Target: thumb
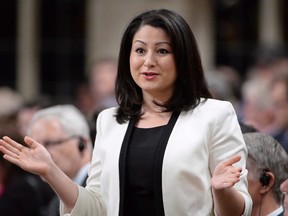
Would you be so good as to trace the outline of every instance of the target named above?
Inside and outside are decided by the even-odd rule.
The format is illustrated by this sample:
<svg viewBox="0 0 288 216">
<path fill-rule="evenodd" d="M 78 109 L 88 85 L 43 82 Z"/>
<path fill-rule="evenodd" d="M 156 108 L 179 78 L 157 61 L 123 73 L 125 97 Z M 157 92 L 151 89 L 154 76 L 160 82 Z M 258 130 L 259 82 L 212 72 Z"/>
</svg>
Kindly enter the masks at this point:
<svg viewBox="0 0 288 216">
<path fill-rule="evenodd" d="M 24 139 L 25 143 L 27 144 L 29 148 L 36 148 L 39 143 L 35 140 L 28 136 L 25 136 Z"/>
<path fill-rule="evenodd" d="M 237 155 L 233 156 L 230 158 L 226 160 L 225 164 L 227 165 L 231 165 L 238 162 L 239 160 L 240 162 L 241 156 L 240 155 Z"/>
</svg>

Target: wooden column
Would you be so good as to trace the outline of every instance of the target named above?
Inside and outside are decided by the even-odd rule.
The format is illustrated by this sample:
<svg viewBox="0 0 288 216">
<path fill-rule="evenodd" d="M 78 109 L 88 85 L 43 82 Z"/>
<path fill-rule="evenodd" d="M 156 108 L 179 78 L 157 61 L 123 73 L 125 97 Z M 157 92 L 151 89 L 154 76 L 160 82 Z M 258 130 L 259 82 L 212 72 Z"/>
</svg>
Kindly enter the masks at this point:
<svg viewBox="0 0 288 216">
<path fill-rule="evenodd" d="M 25 100 L 32 99 L 38 95 L 39 91 L 39 65 L 38 42 L 38 18 L 37 14 L 38 10 L 38 0 L 22 0 L 18 2 L 18 15 L 17 38 L 17 54 L 16 83 L 17 89 L 23 96 Z"/>
<path fill-rule="evenodd" d="M 282 25 L 280 17 L 280 1 L 278 0 L 261 0 L 259 3 L 259 40 L 261 45 L 269 45 L 267 46 L 282 45 L 283 43 L 283 31 L 281 27 Z"/>
<path fill-rule="evenodd" d="M 120 41 L 125 28 L 129 21 L 136 15 L 143 11 L 150 9 L 165 8 L 177 11 L 185 18 L 192 28 L 198 42 L 199 48 L 205 68 L 210 68 L 214 66 L 214 33 L 212 21 L 213 17 L 211 8 L 211 4 L 209 0 L 188 0 L 166 1 L 160 0 L 146 1 L 122 0 L 120 4 L 118 0 L 87 0 L 87 6 L 86 13 L 87 17 L 86 46 L 86 65 L 98 58 L 108 57 L 117 58 L 120 45 Z"/>
</svg>

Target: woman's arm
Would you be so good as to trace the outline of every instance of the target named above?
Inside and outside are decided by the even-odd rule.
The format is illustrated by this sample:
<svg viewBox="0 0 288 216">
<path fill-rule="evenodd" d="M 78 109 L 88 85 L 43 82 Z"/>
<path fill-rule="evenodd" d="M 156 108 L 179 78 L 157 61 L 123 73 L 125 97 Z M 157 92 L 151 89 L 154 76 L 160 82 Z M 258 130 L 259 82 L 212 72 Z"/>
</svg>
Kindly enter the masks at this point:
<svg viewBox="0 0 288 216">
<path fill-rule="evenodd" d="M 229 159 L 217 165 L 212 176 L 211 181 L 212 190 L 215 207 L 215 211 L 216 215 L 226 216 L 232 215 L 239 216 L 244 213 L 245 206 L 245 202 L 243 196 L 233 187 L 236 183 L 240 181 L 240 177 L 242 169 L 238 167 L 234 167 L 233 164 L 239 161 L 242 158 L 239 156 L 234 156 Z"/>
<path fill-rule="evenodd" d="M 211 184 L 215 208 L 214 210 L 217 215 L 243 215 L 247 216 L 251 214 L 252 204 L 252 200 L 248 192 L 246 162 L 247 154 L 247 150 L 234 108 L 230 102 L 223 102 L 219 110 L 219 114 L 215 116 L 216 120 L 213 126 L 213 132 L 211 136 L 209 156 L 211 175 L 212 175 Z"/>
<path fill-rule="evenodd" d="M 53 161 L 48 151 L 40 144 L 31 138 L 27 136 L 23 139 L 27 145 L 26 147 L 16 142 L 9 137 L 5 136 L 0 141 L 0 150 L 4 155 L 3 157 L 10 162 L 18 166 L 27 171 L 38 175 L 48 183 L 63 202 L 65 206 L 65 212 L 70 212 L 73 208 L 76 202 L 78 194 L 78 190 L 77 186 L 69 177 L 64 174 L 61 170 Z"/>
</svg>

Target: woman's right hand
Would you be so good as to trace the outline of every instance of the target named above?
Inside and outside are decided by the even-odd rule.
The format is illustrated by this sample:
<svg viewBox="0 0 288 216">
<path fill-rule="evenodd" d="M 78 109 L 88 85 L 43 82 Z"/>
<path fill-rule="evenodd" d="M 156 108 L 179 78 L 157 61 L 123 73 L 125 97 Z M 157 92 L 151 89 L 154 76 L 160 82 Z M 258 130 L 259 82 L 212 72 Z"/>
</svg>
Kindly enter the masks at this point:
<svg viewBox="0 0 288 216">
<path fill-rule="evenodd" d="M 39 175 L 45 179 L 45 176 L 48 174 L 50 166 L 54 163 L 49 153 L 44 146 L 39 143 L 33 139 L 27 136 L 23 139 L 27 145 L 27 147 L 20 144 L 16 142 L 9 137 L 5 136 L 0 140 L 0 151 L 4 154 L 3 158 L 29 172 Z"/>
</svg>

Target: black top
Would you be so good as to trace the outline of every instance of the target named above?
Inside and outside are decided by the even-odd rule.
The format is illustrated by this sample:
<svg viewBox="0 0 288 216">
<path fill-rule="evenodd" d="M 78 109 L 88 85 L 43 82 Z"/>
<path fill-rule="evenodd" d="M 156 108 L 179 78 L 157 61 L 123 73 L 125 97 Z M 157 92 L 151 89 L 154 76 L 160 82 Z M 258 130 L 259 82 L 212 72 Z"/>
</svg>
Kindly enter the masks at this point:
<svg viewBox="0 0 288 216">
<path fill-rule="evenodd" d="M 174 126 L 180 114 L 179 112 L 173 112 L 167 125 L 148 129 L 138 129 L 134 127 L 137 119 L 133 118 L 130 119 L 122 144 L 119 160 L 119 185 L 120 193 L 119 212 L 119 216 L 134 215 L 132 216 L 151 215 L 164 216 L 165 214 L 163 202 L 162 185 L 162 168 L 165 151 L 168 141 Z M 128 160 L 128 154 L 129 150 L 130 148 L 130 153 L 133 157 Z M 146 186 L 140 190 L 135 185 Z M 137 172 L 133 172 L 133 177 L 131 171 L 133 167 Z M 138 196 L 144 191 L 145 191 L 144 195 Z M 142 145 L 142 150 L 137 150 Z M 132 212 L 137 208 L 137 213 Z M 133 195 L 135 199 L 131 200 L 133 198 L 129 194 Z M 146 180 L 141 179 L 144 175 Z M 143 146 L 145 143 L 145 150 L 143 150 Z M 134 133 L 135 129 L 139 132 Z M 127 178 L 131 179 L 128 181 L 125 179 Z M 154 146 L 152 150 L 150 146 Z M 142 160 L 138 160 L 141 156 Z M 133 165 L 131 169 L 129 165 Z M 151 213 L 147 213 L 147 211 L 151 211 Z M 150 161 L 146 158 L 152 159 Z M 150 195 L 153 198 L 149 198 Z M 135 197 L 137 197 L 137 201 Z"/>
<path fill-rule="evenodd" d="M 24 171 L 16 175 L 10 180 L 3 194 L 0 198 L 0 215 L 6 216 L 41 216 L 44 209 L 51 199 L 54 193 L 48 184 L 43 181 L 39 176 Z"/>
<path fill-rule="evenodd" d="M 165 126 L 158 126 L 160 127 L 148 128 L 134 128 L 133 131 L 127 153 L 126 170 L 125 199 L 124 216 L 152 216 L 156 215 L 156 211 L 155 196 L 153 188 L 153 173 L 156 154 L 163 130 Z"/>
</svg>

